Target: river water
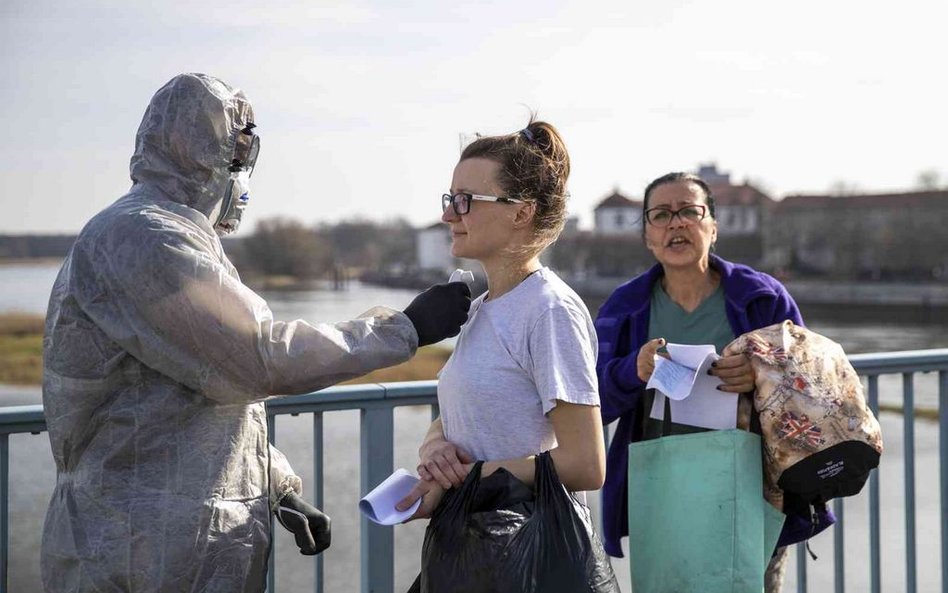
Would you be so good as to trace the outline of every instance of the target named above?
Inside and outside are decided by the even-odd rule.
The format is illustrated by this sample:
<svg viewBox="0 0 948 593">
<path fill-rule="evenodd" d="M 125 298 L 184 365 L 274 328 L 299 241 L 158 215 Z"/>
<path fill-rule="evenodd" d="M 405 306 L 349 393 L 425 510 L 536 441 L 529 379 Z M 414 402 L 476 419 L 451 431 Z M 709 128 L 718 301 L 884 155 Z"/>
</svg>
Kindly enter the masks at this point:
<svg viewBox="0 0 948 593">
<path fill-rule="evenodd" d="M 359 413 L 347 411 L 325 415 L 326 510 L 333 518 L 334 544 L 325 554 L 326 592 L 351 592 L 359 589 L 359 516 L 355 503 L 359 496 Z M 16 435 L 11 438 L 11 473 L 10 496 L 11 526 L 10 591 L 41 591 L 38 579 L 38 547 L 43 517 L 55 476 L 45 435 Z M 834 315 L 832 311 L 811 315 L 804 310 L 809 327 L 841 343 L 849 353 L 921 349 L 948 347 L 948 320 L 917 321 L 876 313 L 853 320 L 853 315 Z M 905 574 L 903 424 L 902 415 L 883 413 L 880 419 L 887 440 L 881 469 L 883 591 L 904 590 Z M 920 591 L 936 589 L 940 577 L 937 424 L 919 420 L 915 425 L 918 582 Z M 400 309 L 409 303 L 415 292 L 352 284 L 344 291 L 264 292 L 276 318 L 331 322 L 353 317 L 377 304 Z M 0 313 L 15 311 L 43 314 L 58 267 L 52 264 L 0 266 Z M 868 590 L 868 531 L 867 492 L 846 501 L 846 574 L 848 591 Z M 313 438 L 310 417 L 281 417 L 277 422 L 277 443 L 304 478 L 304 488 L 311 490 Z M 427 409 L 413 407 L 396 410 L 395 467 L 413 468 L 418 444 L 431 418 Z M 277 591 L 312 590 L 312 561 L 297 554 L 287 533 L 277 534 Z M 418 569 L 424 525 L 417 523 L 396 527 L 396 591 L 406 590 Z M 809 564 L 808 586 L 814 591 L 830 590 L 833 582 L 833 533 L 816 537 L 811 545 L 821 560 Z M 38 388 L 0 386 L 0 406 L 41 403 Z M 916 399 L 918 407 L 937 407 L 936 377 L 922 374 L 916 378 Z M 901 404 L 901 377 L 883 377 L 880 381 L 882 402 Z M 613 562 L 625 592 L 630 590 L 626 560 Z M 788 574 L 786 591 L 795 591 L 794 563 Z M 598 518 L 598 496 L 587 497 Z"/>
<path fill-rule="evenodd" d="M 940 318 L 929 315 L 919 316 L 907 315 L 903 309 L 891 314 L 883 309 L 858 311 L 849 306 L 845 310 L 822 307 L 803 311 L 808 327 L 837 341 L 850 353 L 923 349 L 948 347 L 948 315 Z M 409 303 L 416 291 L 378 287 L 352 282 L 346 290 L 271 291 L 262 293 L 270 305 L 275 317 L 279 319 L 303 318 L 309 321 L 330 322 L 353 317 L 376 305 L 383 305 L 401 309 Z M 0 314 L 15 311 L 37 314 L 45 314 L 50 291 L 58 270 L 58 263 L 39 264 L 0 265 Z M 598 303 L 590 307 L 593 316 Z"/>
</svg>

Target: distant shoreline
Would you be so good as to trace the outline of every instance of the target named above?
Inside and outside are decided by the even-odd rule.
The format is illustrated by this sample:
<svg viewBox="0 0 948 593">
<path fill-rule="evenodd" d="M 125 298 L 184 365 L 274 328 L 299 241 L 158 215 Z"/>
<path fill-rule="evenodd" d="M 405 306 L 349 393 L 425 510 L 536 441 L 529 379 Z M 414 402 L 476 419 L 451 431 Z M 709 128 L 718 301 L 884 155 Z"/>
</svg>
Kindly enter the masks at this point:
<svg viewBox="0 0 948 593">
<path fill-rule="evenodd" d="M 823 308 L 828 307 L 854 307 L 869 311 L 924 313 L 948 314 L 948 282 L 874 281 L 862 281 L 795 278 L 783 281 L 789 292 L 801 307 Z M 363 273 L 360 278 L 342 278 L 335 281 L 343 285 L 357 279 L 364 284 L 403 289 L 422 290 L 435 283 L 444 281 L 444 273 Z M 599 305 L 620 285 L 632 277 L 579 277 L 563 274 L 563 279 L 589 303 Z M 245 275 L 244 281 L 256 291 L 333 289 L 333 279 L 298 279 L 286 276 L 267 276 Z M 38 258 L 0 258 L 0 267 L 31 266 L 60 266 L 64 258 L 56 257 Z M 486 286 L 477 285 L 477 289 L 486 291 Z"/>
<path fill-rule="evenodd" d="M 64 257 L 45 257 L 41 258 L 0 258 L 0 267 L 7 266 L 18 266 L 29 265 L 46 266 L 61 265 L 64 260 Z"/>
<path fill-rule="evenodd" d="M 795 279 L 784 281 L 785 286 L 798 304 L 802 307 L 818 308 L 835 307 L 851 307 L 864 312 L 870 311 L 919 313 L 925 316 L 931 313 L 943 314 L 948 312 L 948 282 L 882 282 L 815 279 Z M 563 274 L 562 278 L 592 307 L 598 307 L 619 286 L 632 277 L 591 277 L 579 278 Z M 388 275 L 376 274 L 362 277 L 362 283 L 392 288 L 410 288 L 421 290 L 444 276 L 434 278 L 430 275 Z"/>
</svg>

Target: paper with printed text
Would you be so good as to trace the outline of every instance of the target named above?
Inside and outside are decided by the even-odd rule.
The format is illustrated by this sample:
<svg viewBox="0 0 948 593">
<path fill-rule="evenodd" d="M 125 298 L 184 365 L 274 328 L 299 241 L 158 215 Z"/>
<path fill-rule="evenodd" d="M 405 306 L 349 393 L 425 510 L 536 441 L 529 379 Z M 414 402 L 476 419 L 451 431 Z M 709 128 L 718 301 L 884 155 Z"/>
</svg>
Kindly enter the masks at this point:
<svg viewBox="0 0 948 593">
<path fill-rule="evenodd" d="M 674 423 L 713 429 L 731 429 L 736 427 L 738 394 L 719 391 L 716 387 L 723 383 L 719 378 L 707 374 L 711 364 L 720 358 L 713 345 L 686 345 L 669 343 L 666 347 L 670 359 L 655 355 L 655 368 L 646 387 L 657 389 L 649 417 L 660 420 L 664 418 L 665 397 L 670 398 L 671 418 Z"/>
</svg>

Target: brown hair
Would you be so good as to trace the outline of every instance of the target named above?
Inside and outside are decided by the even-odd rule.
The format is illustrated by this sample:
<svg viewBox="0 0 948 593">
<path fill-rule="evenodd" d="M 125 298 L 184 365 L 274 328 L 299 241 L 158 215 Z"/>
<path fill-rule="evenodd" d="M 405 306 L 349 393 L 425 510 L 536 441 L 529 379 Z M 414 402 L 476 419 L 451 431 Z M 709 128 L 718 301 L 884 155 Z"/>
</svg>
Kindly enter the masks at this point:
<svg viewBox="0 0 948 593">
<path fill-rule="evenodd" d="M 516 133 L 498 136 L 481 137 L 463 149 L 460 160 L 472 158 L 484 158 L 500 163 L 499 182 L 507 197 L 536 203 L 534 221 L 535 241 L 528 246 L 528 250 L 539 252 L 556 240 L 565 225 L 567 192 L 566 185 L 570 170 L 570 160 L 564 141 L 553 125 L 531 118 L 526 127 Z"/>
</svg>

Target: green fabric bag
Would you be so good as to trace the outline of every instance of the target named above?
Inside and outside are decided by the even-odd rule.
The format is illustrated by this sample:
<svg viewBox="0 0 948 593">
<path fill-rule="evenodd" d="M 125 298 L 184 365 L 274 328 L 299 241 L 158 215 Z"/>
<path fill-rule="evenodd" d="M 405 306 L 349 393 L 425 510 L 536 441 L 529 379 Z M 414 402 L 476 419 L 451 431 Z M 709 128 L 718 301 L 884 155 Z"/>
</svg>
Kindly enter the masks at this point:
<svg viewBox="0 0 948 593">
<path fill-rule="evenodd" d="M 763 591 L 765 570 L 775 548 L 785 516 L 763 499 L 762 488 L 761 441 L 759 436 L 742 430 L 717 430 L 693 434 L 670 436 L 634 443 L 629 446 L 629 547 L 633 593 L 758 593 Z"/>
</svg>

